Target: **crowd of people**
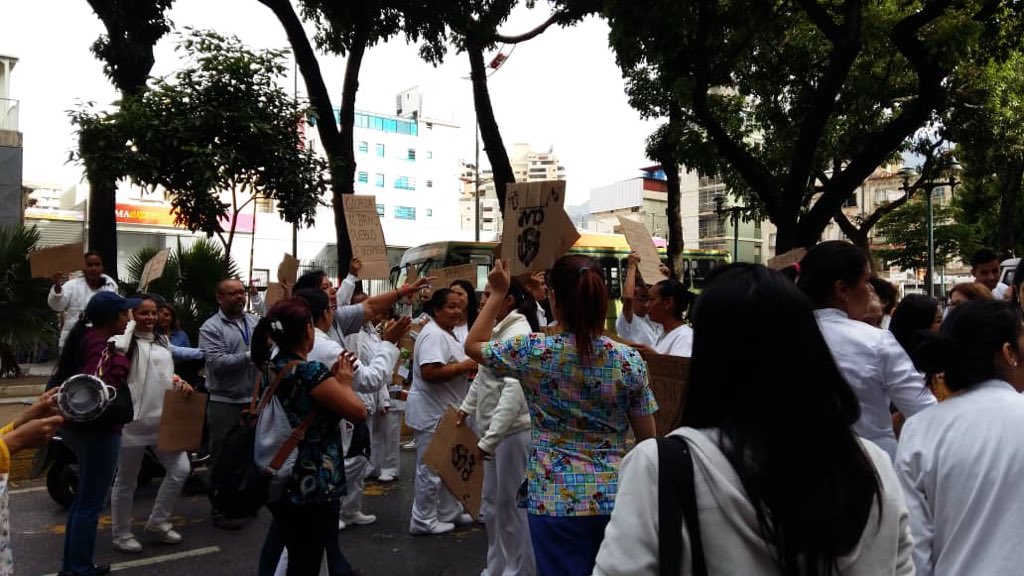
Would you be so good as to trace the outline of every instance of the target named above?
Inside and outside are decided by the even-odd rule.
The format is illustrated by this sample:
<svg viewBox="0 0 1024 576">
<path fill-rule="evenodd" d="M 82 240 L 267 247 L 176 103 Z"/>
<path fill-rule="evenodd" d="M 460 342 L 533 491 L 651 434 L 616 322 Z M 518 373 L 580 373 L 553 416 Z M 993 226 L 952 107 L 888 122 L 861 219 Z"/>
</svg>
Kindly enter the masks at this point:
<svg viewBox="0 0 1024 576">
<path fill-rule="evenodd" d="M 486 576 L 673 574 L 1011 574 L 1024 558 L 1016 542 L 1024 532 L 1024 507 L 1013 488 L 1024 467 L 1024 443 L 1016 433 L 1024 416 L 1024 338 L 1021 307 L 1024 269 L 1018 268 L 1011 287 L 1000 284 L 996 254 L 981 250 L 972 261 L 976 282 L 954 286 L 946 306 L 924 294 L 898 298 L 895 288 L 873 274 L 867 254 L 847 242 L 823 242 L 783 272 L 741 262 L 714 269 L 699 297 L 673 277 L 646 284 L 631 255 L 614 339 L 604 330 L 610 295 L 601 266 L 584 255 L 563 255 L 547 272 L 517 279 L 498 260 L 480 292 L 467 280 L 432 287 L 430 276 L 374 297 L 358 292 L 359 260 L 337 288 L 321 270 L 305 274 L 272 306 L 250 301 L 243 282 L 227 278 L 217 286 L 218 311 L 202 325 L 195 349 L 177 322 L 173 305 L 150 293 L 123 299 L 95 253 L 86 253 L 83 278 L 64 283 L 57 277 L 49 302 L 67 313 L 53 386 L 77 374 L 93 374 L 120 392 L 99 418 L 84 423 L 62 418 L 51 389 L 13 425 L 1 430 L 0 471 L 13 451 L 42 444 L 58 427 L 80 463 L 79 483 L 67 520 L 61 575 L 94 576 L 110 570 L 93 562 L 99 515 L 111 493 L 113 546 L 122 553 L 140 552 L 149 540 L 173 545 L 186 539 L 170 522 L 174 501 L 191 469 L 187 453 L 158 451 L 157 436 L 165 393 L 191 394 L 198 374 L 182 377 L 180 367 L 201 362 L 211 468 L 223 457 L 224 440 L 254 399 L 271 386 L 292 427 L 304 426 L 291 475 L 267 505 L 272 517 L 259 559 L 258 574 L 316 575 L 325 556 L 330 575 L 358 574 L 340 549 L 339 529 L 377 521 L 361 504 L 366 479 L 392 483 L 401 476 L 398 454 L 402 421 L 413 431 L 416 455 L 408 533 L 429 538 L 481 520 L 487 530 Z M 472 518 L 423 457 L 447 409 L 479 434 L 478 455 L 485 463 L 481 513 Z M 658 410 L 645 359 L 659 354 L 690 358 L 680 428 L 658 439 L 653 416 Z M 140 462 L 148 446 L 167 471 L 141 536 L 132 531 L 131 508 Z M 250 520 L 212 509 L 213 524 L 230 531 Z M 415 319 L 395 315 L 399 301 L 422 304 L 423 314 Z M 0 533 L 0 566 L 10 558 Z M 400 348 L 415 341 L 408 365 Z"/>
</svg>

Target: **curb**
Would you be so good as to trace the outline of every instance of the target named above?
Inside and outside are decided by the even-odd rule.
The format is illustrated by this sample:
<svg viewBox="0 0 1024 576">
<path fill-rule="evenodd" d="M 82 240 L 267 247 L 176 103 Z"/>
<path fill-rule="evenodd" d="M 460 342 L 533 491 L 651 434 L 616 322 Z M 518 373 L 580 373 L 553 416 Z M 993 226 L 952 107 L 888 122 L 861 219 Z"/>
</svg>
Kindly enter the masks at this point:
<svg viewBox="0 0 1024 576">
<path fill-rule="evenodd" d="M 0 399 L 20 398 L 37 396 L 41 394 L 45 391 L 45 384 L 27 384 L 25 385 L 16 385 L 0 386 Z"/>
</svg>

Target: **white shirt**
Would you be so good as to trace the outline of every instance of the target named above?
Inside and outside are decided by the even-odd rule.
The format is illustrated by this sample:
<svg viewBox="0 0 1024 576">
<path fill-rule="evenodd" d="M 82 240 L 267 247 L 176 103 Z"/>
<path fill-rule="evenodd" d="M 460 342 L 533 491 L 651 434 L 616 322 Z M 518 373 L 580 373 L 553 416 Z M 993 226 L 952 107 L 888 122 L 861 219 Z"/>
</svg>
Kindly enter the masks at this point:
<svg viewBox="0 0 1024 576">
<path fill-rule="evenodd" d="M 59 347 L 62 349 L 68 335 L 75 325 L 91 297 L 99 292 L 106 291 L 117 292 L 119 286 L 109 275 L 101 274 L 103 282 L 100 287 L 94 290 L 90 287 L 84 276 L 72 279 L 62 285 L 60 294 L 56 293 L 55 286 L 51 287 L 48 297 L 48 304 L 52 310 L 65 313 L 64 321 L 59 340 Z"/>
<path fill-rule="evenodd" d="M 840 372 L 859 399 L 862 415 L 853 428 L 858 435 L 877 444 L 893 458 L 896 452 L 896 439 L 892 426 L 890 400 L 907 418 L 936 403 L 934 395 L 925 387 L 923 375 L 916 370 L 911 360 L 891 332 L 873 327 L 863 322 L 852 320 L 843 311 L 833 308 L 815 309 L 815 315 L 821 332 Z"/>
<path fill-rule="evenodd" d="M 444 365 L 465 360 L 464 346 L 450 333 L 440 328 L 435 322 L 431 321 L 421 331 L 417 339 L 413 355 L 413 379 L 406 406 L 406 424 L 411 428 L 418 431 L 433 431 L 440 418 L 449 405 L 460 406 L 468 391 L 469 381 L 464 374 L 445 382 L 429 383 L 422 379 L 421 367 L 426 364 L 440 363 Z"/>
<path fill-rule="evenodd" d="M 173 388 L 174 365 L 171 352 L 164 339 L 157 341 L 153 333 L 145 333 L 134 331 L 133 325 L 126 333 L 130 339 L 134 335 L 135 347 L 134 352 L 130 359 L 131 365 L 128 382 L 133 401 L 134 421 L 124 426 L 122 436 L 122 445 L 132 447 L 157 445 L 161 417 L 165 393 Z"/>
<path fill-rule="evenodd" d="M 1024 500 L 1021 494 L 1021 480 L 1024 476 L 1024 398 L 1005 381 L 991 380 L 979 384 L 908 420 L 903 428 L 896 458 L 896 468 L 911 515 L 911 528 L 914 539 L 914 559 L 918 575 L 999 575 L 1020 574 L 1024 563 Z"/>
<path fill-rule="evenodd" d="M 992 291 L 994 299 L 999 300 L 1004 300 L 1008 298 L 1008 293 L 1011 287 L 1002 282 L 998 282 L 996 286 Z"/>
<path fill-rule="evenodd" d="M 677 327 L 673 330 L 660 336 L 654 346 L 655 353 L 683 357 L 692 357 L 693 333 L 693 329 L 689 326 L 684 324 Z"/>
<path fill-rule="evenodd" d="M 455 327 L 452 331 L 457 341 L 464 344 L 468 335 L 469 325 L 467 324 L 463 324 Z"/>
<path fill-rule="evenodd" d="M 356 350 L 360 362 L 365 366 L 371 366 L 371 370 L 365 371 L 366 377 L 372 379 L 371 387 L 377 387 L 375 392 L 360 392 L 359 394 L 367 408 L 369 414 L 375 414 L 390 406 L 389 392 L 394 368 L 401 351 L 393 344 L 383 340 L 372 324 L 365 324 L 361 330 L 355 334 L 349 335 L 346 339 L 346 347 L 351 350 Z M 387 366 L 390 361 L 391 370 L 380 369 Z"/>
<path fill-rule="evenodd" d="M 641 316 L 634 314 L 632 323 L 626 319 L 624 314 L 620 314 L 616 321 L 615 326 L 617 334 L 622 338 L 630 342 L 649 346 L 653 347 L 656 343 L 663 333 L 663 327 L 659 324 L 653 322 L 646 316 Z"/>
<path fill-rule="evenodd" d="M 757 575 L 780 574 L 772 552 L 762 537 L 756 512 L 738 475 L 716 443 L 714 431 L 700 431 L 688 428 L 679 428 L 670 434 L 687 438 L 693 460 L 695 494 L 708 573 L 720 575 Z M 640 443 L 625 456 L 620 468 L 619 487 L 613 512 L 596 559 L 594 576 L 659 576 L 659 539 L 658 527 L 659 495 L 659 462 L 656 442 L 649 440 Z M 873 505 L 860 540 L 850 553 L 837 559 L 838 573 L 847 576 L 909 575 L 913 573 L 908 515 L 892 465 L 883 451 L 867 442 L 862 442 L 863 448 L 876 470 L 879 478 L 882 506 Z M 678 546 L 682 548 L 682 575 L 691 575 L 689 536 L 676 535 Z M 681 531 L 686 534 L 685 522 Z"/>
<path fill-rule="evenodd" d="M 391 373 L 398 359 L 399 353 L 397 346 L 385 341 L 378 349 L 378 353 L 368 364 L 358 361 L 355 367 L 352 389 L 359 394 L 372 394 L 378 391 L 390 381 Z M 329 370 L 336 363 L 339 354 L 346 349 L 318 328 L 316 328 L 313 348 L 307 356 L 307 360 L 322 362 Z"/>
</svg>

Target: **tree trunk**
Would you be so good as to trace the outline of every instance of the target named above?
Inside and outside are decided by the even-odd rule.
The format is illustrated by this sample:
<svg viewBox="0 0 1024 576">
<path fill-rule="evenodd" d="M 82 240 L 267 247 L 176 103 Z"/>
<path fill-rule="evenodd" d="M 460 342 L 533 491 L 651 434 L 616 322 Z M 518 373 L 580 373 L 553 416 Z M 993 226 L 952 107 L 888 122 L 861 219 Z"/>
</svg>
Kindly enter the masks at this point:
<svg viewBox="0 0 1024 576">
<path fill-rule="evenodd" d="M 88 249 L 99 252 L 104 264 L 104 272 L 117 281 L 118 275 L 117 243 L 116 228 L 116 182 L 106 178 L 94 177 L 90 172 L 87 165 L 86 170 L 90 188 L 88 207 Z"/>
<path fill-rule="evenodd" d="M 675 159 L 667 156 L 659 160 L 666 175 L 667 185 L 667 202 L 666 213 L 668 228 L 668 261 L 674 277 L 680 278 L 681 271 L 679 263 L 684 246 L 681 216 L 681 197 L 679 169 Z"/>
<path fill-rule="evenodd" d="M 997 237 L 997 249 L 1001 257 L 1006 258 L 1012 257 L 1015 249 L 1015 229 L 1018 206 L 1018 199 L 1024 175 L 1024 158 L 1018 158 L 1007 165 L 1000 178 L 1002 188 L 1000 196 L 1000 204 Z"/>
<path fill-rule="evenodd" d="M 354 115 L 356 96 L 359 86 L 358 78 L 367 45 L 366 34 L 358 29 L 347 56 L 345 74 L 342 93 L 340 115 L 340 139 L 336 164 L 332 172 L 333 203 L 336 229 L 337 253 L 337 262 L 339 278 L 343 275 L 343 271 L 348 270 L 349 263 L 352 258 L 352 248 L 349 240 L 343 202 L 344 194 L 355 194 L 354 186 L 356 166 L 354 147 Z"/>
<path fill-rule="evenodd" d="M 496 121 L 487 86 L 486 69 L 482 46 L 470 33 L 467 37 L 467 51 L 470 61 L 474 102 L 481 139 L 491 165 L 497 197 L 502 211 L 504 208 L 506 185 L 516 182 L 514 173 Z"/>
</svg>

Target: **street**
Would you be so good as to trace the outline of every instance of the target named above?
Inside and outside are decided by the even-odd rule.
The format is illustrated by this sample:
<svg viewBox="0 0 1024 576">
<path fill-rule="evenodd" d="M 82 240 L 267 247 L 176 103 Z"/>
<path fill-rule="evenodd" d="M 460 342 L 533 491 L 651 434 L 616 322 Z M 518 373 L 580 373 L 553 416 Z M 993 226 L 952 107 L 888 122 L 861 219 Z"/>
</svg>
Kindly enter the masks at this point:
<svg viewBox="0 0 1024 576">
<path fill-rule="evenodd" d="M 426 576 L 477 576 L 485 565 L 486 539 L 482 524 L 464 527 L 445 535 L 413 538 L 407 532 L 413 492 L 414 453 L 402 451 L 402 478 L 391 484 L 368 483 L 363 502 L 363 512 L 377 515 L 378 521 L 372 525 L 350 527 L 341 533 L 341 549 L 351 563 L 365 575 L 384 574 Z M 138 490 L 135 501 L 136 534 L 145 548 L 141 554 L 129 555 L 113 551 L 111 544 L 109 508 L 101 518 L 97 542 L 96 562 L 112 564 L 115 574 L 147 576 L 193 574 L 255 575 L 260 549 L 271 516 L 266 510 L 241 530 L 232 532 L 214 528 L 210 522 L 209 503 L 204 495 L 178 497 L 173 522 L 185 541 L 174 546 L 152 543 L 145 538 L 142 528 L 159 484 L 157 480 Z M 27 576 L 52 575 L 59 570 L 62 553 L 65 511 L 50 499 L 41 479 L 13 487 L 10 498 L 11 525 L 16 574 Z"/>
</svg>

